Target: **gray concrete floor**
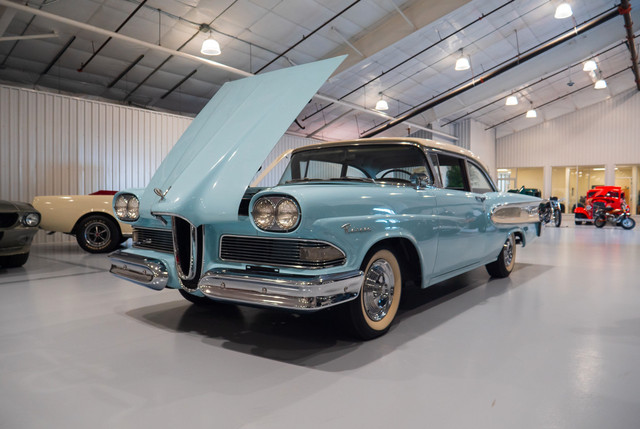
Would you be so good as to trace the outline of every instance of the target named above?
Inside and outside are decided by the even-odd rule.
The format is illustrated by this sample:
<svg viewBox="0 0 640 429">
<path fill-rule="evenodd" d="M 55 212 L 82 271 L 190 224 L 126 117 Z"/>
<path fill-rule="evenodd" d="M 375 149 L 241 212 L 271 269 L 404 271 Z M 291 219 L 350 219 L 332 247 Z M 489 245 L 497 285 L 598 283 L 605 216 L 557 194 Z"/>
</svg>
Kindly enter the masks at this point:
<svg viewBox="0 0 640 429">
<path fill-rule="evenodd" d="M 0 428 L 315 428 L 340 427 L 397 428 L 637 428 L 640 422 L 640 227 L 630 231 L 609 227 L 599 231 L 592 226 L 569 227 L 545 229 L 542 239 L 524 249 L 518 248 L 516 268 L 510 278 L 491 281 L 483 268 L 406 297 L 399 319 L 385 337 L 366 343 L 355 342 L 345 335 L 331 312 L 301 316 L 263 310 L 220 305 L 208 311 L 192 306 L 175 291 L 154 292 L 110 276 L 106 257 L 86 254 L 73 243 L 35 245 L 29 262 L 21 269 L 0 269 Z"/>
</svg>

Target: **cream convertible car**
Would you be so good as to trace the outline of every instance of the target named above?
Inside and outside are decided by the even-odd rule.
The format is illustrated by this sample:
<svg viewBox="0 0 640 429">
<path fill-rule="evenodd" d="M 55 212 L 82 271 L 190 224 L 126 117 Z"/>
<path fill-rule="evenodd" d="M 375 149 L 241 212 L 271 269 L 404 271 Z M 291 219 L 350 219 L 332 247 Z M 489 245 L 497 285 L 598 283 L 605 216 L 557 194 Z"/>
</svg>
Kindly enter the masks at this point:
<svg viewBox="0 0 640 429">
<path fill-rule="evenodd" d="M 132 236 L 132 230 L 130 225 L 118 222 L 114 216 L 111 204 L 115 191 L 100 191 L 87 195 L 36 196 L 31 204 L 42 214 L 41 229 L 53 232 L 59 232 L 74 235 L 80 247 L 91 253 L 101 253 L 113 251 L 123 242 Z"/>
</svg>

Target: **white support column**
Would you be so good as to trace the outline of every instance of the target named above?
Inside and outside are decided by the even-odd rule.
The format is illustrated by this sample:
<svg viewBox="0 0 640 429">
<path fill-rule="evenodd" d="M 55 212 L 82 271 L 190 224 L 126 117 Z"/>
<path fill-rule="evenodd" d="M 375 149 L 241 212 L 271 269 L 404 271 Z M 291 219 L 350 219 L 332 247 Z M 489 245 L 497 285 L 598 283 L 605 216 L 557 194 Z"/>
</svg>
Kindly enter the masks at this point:
<svg viewBox="0 0 640 429">
<path fill-rule="evenodd" d="M 543 198 L 550 198 L 552 191 L 552 167 L 546 164 L 543 168 L 543 193 L 542 191 Z"/>
<path fill-rule="evenodd" d="M 606 164 L 605 167 L 605 185 L 608 186 L 615 186 L 615 164 Z"/>
</svg>

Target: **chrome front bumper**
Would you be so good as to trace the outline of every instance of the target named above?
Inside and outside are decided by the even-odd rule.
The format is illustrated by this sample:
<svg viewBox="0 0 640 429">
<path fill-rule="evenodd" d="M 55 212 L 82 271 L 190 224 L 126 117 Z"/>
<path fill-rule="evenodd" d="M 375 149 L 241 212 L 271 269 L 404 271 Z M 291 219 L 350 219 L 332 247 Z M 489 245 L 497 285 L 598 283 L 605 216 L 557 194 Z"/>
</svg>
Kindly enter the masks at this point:
<svg viewBox="0 0 640 429">
<path fill-rule="evenodd" d="M 199 289 L 204 295 L 213 299 L 237 303 L 302 311 L 312 311 L 342 303 L 356 298 L 359 294 L 362 283 L 363 271 L 356 271 L 334 275 L 307 277 L 290 277 L 268 276 L 257 274 L 248 275 L 244 272 L 220 271 L 208 271 L 199 281 Z"/>
<path fill-rule="evenodd" d="M 108 255 L 112 265 L 109 271 L 116 276 L 150 288 L 156 290 L 161 290 L 165 288 L 168 282 L 169 276 L 166 266 L 162 261 L 120 251 L 116 251 Z"/>
</svg>

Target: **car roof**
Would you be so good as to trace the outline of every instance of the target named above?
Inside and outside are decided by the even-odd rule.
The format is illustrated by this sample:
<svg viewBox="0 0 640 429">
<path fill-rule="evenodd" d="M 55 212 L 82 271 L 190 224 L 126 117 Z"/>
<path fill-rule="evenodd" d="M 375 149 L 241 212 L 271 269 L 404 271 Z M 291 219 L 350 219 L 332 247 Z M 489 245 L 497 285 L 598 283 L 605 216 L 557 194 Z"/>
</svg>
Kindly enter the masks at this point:
<svg viewBox="0 0 640 429">
<path fill-rule="evenodd" d="M 336 146 L 352 145 L 402 143 L 428 148 L 440 150 L 457 155 L 461 155 L 470 158 L 482 166 L 486 172 L 490 172 L 486 165 L 479 157 L 469 150 L 451 144 L 439 142 L 428 139 L 408 137 L 381 137 L 379 138 L 373 138 L 324 142 L 308 145 L 295 149 L 293 153 L 306 150 L 313 149 Z"/>
</svg>

